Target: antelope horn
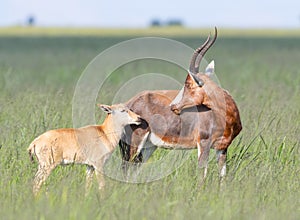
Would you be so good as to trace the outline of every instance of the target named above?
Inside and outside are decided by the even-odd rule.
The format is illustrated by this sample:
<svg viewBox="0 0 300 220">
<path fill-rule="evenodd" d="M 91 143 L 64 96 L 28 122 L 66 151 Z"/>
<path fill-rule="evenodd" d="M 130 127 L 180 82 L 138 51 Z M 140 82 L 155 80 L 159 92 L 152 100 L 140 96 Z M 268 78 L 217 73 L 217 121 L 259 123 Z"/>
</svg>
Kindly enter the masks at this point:
<svg viewBox="0 0 300 220">
<path fill-rule="evenodd" d="M 203 48 L 209 43 L 210 37 L 210 33 L 207 39 L 204 44 L 200 47 L 196 49 L 191 59 L 189 70 L 190 73 L 195 74 L 197 73 L 195 67 L 195 62 L 199 54 Z"/>
<path fill-rule="evenodd" d="M 205 54 L 210 48 L 213 45 L 217 38 L 217 29 L 215 26 L 215 32 L 214 37 L 210 42 L 205 44 L 199 52 L 199 56 L 196 58 L 194 59 L 197 61 L 194 68 L 195 73 L 198 73 L 199 72 L 199 68 L 201 61 Z M 194 55 L 196 53 L 195 51 Z"/>
</svg>

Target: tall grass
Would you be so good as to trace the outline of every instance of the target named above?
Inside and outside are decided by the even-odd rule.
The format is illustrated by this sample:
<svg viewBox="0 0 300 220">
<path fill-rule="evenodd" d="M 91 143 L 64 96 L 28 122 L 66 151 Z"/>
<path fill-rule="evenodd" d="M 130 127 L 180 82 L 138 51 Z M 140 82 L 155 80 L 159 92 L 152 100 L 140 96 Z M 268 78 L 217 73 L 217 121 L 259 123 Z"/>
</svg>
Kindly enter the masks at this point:
<svg viewBox="0 0 300 220">
<path fill-rule="evenodd" d="M 216 62 L 216 71 L 223 87 L 233 95 L 239 107 L 243 124 L 243 131 L 232 144 L 228 153 L 228 175 L 224 184 L 220 187 L 218 183 L 217 167 L 214 159 L 210 161 L 210 167 L 207 180 L 203 186 L 199 188 L 200 173 L 197 167 L 197 152 L 193 151 L 191 156 L 181 167 L 165 178 L 151 183 L 135 184 L 127 184 L 107 178 L 107 189 L 99 193 L 95 183 L 88 197 L 84 197 L 85 167 L 79 166 L 60 167 L 52 173 L 38 198 L 32 198 L 31 183 L 37 167 L 29 161 L 26 150 L 30 142 L 38 135 L 49 129 L 72 126 L 72 97 L 75 85 L 81 73 L 90 60 L 104 49 L 126 38 L 68 37 L 42 38 L 36 37 L 0 37 L 0 44 L 0 216 L 4 219 L 174 219 L 188 218 L 207 219 L 297 219 L 300 215 L 300 160 L 299 141 L 300 101 L 299 96 L 300 74 L 299 68 L 300 52 L 300 39 L 294 38 L 285 39 L 273 38 L 220 38 L 207 56 L 208 60 L 214 58 Z M 176 39 L 196 48 L 202 41 L 196 38 L 185 37 Z M 138 72 L 145 68 L 142 62 L 133 67 Z M 158 158 L 166 152 L 158 150 L 154 156 Z"/>
</svg>

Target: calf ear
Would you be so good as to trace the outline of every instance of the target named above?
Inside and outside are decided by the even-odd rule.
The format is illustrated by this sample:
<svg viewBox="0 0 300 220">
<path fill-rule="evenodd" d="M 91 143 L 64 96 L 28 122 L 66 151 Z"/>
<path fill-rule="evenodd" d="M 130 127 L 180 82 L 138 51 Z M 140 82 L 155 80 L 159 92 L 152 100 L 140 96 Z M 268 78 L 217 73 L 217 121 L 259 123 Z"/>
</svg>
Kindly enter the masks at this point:
<svg viewBox="0 0 300 220">
<path fill-rule="evenodd" d="M 97 104 L 98 107 L 103 111 L 109 114 L 113 112 L 112 111 L 111 106 L 102 104 Z"/>
<path fill-rule="evenodd" d="M 215 69 L 215 64 L 213 59 L 207 66 L 205 70 L 205 74 L 209 76 L 209 77 L 213 74 Z"/>
</svg>

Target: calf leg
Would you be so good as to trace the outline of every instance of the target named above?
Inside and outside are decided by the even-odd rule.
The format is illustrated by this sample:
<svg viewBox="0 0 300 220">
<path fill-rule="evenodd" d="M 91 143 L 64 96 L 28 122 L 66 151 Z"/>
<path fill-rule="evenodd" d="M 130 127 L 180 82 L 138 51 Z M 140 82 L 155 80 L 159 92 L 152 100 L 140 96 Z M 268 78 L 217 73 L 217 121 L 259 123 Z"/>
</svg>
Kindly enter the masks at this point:
<svg viewBox="0 0 300 220">
<path fill-rule="evenodd" d="M 111 153 L 109 153 L 102 157 L 103 158 L 99 160 L 94 167 L 95 169 L 96 177 L 98 182 L 99 188 L 99 190 L 102 190 L 105 186 L 104 168 L 104 166 L 106 162 L 111 155 Z"/>
<path fill-rule="evenodd" d="M 86 185 L 85 190 L 86 188 L 86 193 L 88 193 L 91 187 L 92 182 L 94 173 L 94 169 L 95 170 L 93 166 L 89 166 L 88 164 L 86 172 Z"/>
<path fill-rule="evenodd" d="M 104 189 L 105 185 L 104 175 L 102 170 L 96 170 L 96 175 L 99 186 L 99 190 L 100 190 Z"/>
<path fill-rule="evenodd" d="M 56 166 L 41 166 L 39 165 L 37 173 L 35 175 L 33 186 L 33 192 L 35 196 L 37 195 L 42 185 L 46 180 L 50 174 L 51 172 L 55 167 Z"/>
</svg>

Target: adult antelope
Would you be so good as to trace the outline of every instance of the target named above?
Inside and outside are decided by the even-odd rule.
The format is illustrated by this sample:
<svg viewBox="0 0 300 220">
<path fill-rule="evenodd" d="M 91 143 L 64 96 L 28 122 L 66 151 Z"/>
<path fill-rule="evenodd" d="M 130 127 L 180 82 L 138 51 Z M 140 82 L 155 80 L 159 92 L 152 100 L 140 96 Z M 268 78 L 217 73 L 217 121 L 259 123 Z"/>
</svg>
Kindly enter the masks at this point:
<svg viewBox="0 0 300 220">
<path fill-rule="evenodd" d="M 38 163 L 38 170 L 34 179 L 33 191 L 36 196 L 41 186 L 46 180 L 54 168 L 61 164 L 83 164 L 87 165 L 87 177 L 86 188 L 89 189 L 95 170 L 99 185 L 99 189 L 103 188 L 105 184 L 103 176 L 103 167 L 106 161 L 112 153 L 119 141 L 126 125 L 131 124 L 139 125 L 141 122 L 140 116 L 129 110 L 124 104 L 112 105 L 114 106 L 102 105 L 98 105 L 102 110 L 108 114 L 102 125 L 96 125 L 88 126 L 76 129 L 71 128 L 67 128 L 47 131 L 35 139 L 29 146 L 28 151 L 32 161 L 34 155 L 37 159 Z"/>
<path fill-rule="evenodd" d="M 124 170 L 126 171 L 126 161 L 131 160 L 138 162 L 145 162 L 156 149 L 158 147 L 173 149 L 198 149 L 198 160 L 199 166 L 205 168 L 203 176 L 205 179 L 207 172 L 208 158 L 211 147 L 216 150 L 220 178 L 222 179 L 226 174 L 226 157 L 227 149 L 234 138 L 238 135 L 242 128 L 238 109 L 233 99 L 228 92 L 219 87 L 209 76 L 214 70 L 214 61 L 207 66 L 205 73 L 199 73 L 199 66 L 202 58 L 208 50 L 214 43 L 217 37 L 217 30 L 215 27 L 215 34 L 213 40 L 209 36 L 204 44 L 196 50 L 191 59 L 189 70 L 183 90 L 179 92 L 175 90 L 145 91 L 140 93 L 128 101 L 126 104 L 130 109 L 140 115 L 145 121 L 139 126 L 133 125 L 125 127 L 125 133 L 120 142 L 121 151 L 124 159 Z M 131 155 L 137 155 L 135 158 Z"/>
</svg>

